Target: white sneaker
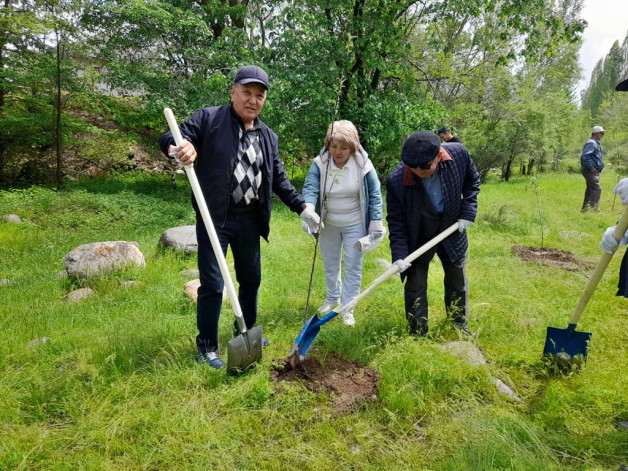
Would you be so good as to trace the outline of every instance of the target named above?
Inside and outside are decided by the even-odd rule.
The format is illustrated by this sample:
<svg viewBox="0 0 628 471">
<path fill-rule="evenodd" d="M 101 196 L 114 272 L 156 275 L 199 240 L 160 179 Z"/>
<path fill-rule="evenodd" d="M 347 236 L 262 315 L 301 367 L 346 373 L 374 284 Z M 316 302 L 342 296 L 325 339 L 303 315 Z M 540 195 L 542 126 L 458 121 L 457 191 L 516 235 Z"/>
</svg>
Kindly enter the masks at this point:
<svg viewBox="0 0 628 471">
<path fill-rule="evenodd" d="M 325 314 L 338 307 L 339 303 L 337 302 L 332 302 L 326 301 L 317 309 L 319 313 L 323 313 Z"/>
<path fill-rule="evenodd" d="M 354 309 L 349 310 L 341 313 L 341 318 L 344 324 L 351 327 L 355 326 Z"/>
</svg>

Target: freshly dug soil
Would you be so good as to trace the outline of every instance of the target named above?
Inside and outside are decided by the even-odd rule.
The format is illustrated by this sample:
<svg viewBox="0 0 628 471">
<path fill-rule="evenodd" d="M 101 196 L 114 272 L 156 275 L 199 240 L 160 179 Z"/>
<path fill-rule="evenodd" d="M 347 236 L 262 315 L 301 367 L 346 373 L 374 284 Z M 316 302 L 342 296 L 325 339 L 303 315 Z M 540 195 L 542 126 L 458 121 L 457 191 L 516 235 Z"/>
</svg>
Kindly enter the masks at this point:
<svg viewBox="0 0 628 471">
<path fill-rule="evenodd" d="M 521 259 L 527 261 L 536 261 L 541 262 L 551 267 L 571 271 L 578 271 L 583 265 L 575 259 L 574 255 L 570 252 L 556 249 L 520 246 L 513 246 L 512 251 Z"/>
<path fill-rule="evenodd" d="M 378 375 L 374 370 L 356 363 L 347 361 L 332 353 L 325 359 L 324 366 L 315 358 L 309 356 L 304 361 L 300 362 L 293 368 L 287 359 L 275 359 L 277 365 L 271 373 L 271 380 L 276 383 L 280 381 L 301 381 L 308 389 L 318 392 L 322 391 L 329 395 L 331 402 L 337 413 L 349 412 L 358 408 L 363 404 L 377 399 L 378 391 Z"/>
</svg>

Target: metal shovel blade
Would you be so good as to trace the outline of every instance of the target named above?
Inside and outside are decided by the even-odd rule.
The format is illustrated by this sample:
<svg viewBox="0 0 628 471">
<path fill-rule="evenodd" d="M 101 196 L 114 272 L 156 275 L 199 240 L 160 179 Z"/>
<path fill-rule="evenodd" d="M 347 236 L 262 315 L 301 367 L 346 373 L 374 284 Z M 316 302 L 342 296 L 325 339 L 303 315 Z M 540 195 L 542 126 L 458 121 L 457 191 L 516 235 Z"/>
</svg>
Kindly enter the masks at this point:
<svg viewBox="0 0 628 471">
<path fill-rule="evenodd" d="M 261 324 L 250 329 L 228 341 L 228 362 L 227 367 L 229 371 L 241 371 L 247 369 L 262 358 L 262 340 L 263 330 Z"/>
<path fill-rule="evenodd" d="M 570 323 L 566 329 L 561 329 L 553 327 L 548 327 L 546 339 L 543 354 L 559 358 L 565 360 L 569 360 L 576 356 L 581 355 L 586 361 L 588 344 L 593 333 L 576 331 L 576 324 Z"/>
<path fill-rule="evenodd" d="M 331 311 L 320 319 L 317 315 L 312 316 L 304 325 L 299 332 L 289 356 L 290 362 L 294 368 L 297 361 L 302 361 L 305 357 L 311 345 L 318 334 L 321 326 L 330 321 L 339 314 L 335 311 Z"/>
</svg>

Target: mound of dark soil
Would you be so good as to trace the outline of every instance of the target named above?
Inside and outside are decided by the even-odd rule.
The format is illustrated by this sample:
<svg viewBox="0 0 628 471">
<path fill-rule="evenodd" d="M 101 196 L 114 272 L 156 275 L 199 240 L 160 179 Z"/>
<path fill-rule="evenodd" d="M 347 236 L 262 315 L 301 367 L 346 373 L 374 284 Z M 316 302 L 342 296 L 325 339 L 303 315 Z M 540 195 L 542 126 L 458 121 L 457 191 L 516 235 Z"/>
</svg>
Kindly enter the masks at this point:
<svg viewBox="0 0 628 471">
<path fill-rule="evenodd" d="M 301 381 L 308 389 L 318 392 L 322 391 L 329 395 L 331 402 L 338 413 L 348 412 L 357 409 L 360 405 L 377 399 L 378 389 L 378 375 L 374 370 L 356 363 L 347 361 L 332 353 L 325 360 L 323 365 L 316 358 L 308 357 L 293 368 L 287 359 L 275 359 L 277 365 L 271 373 L 271 380 L 276 383 L 283 381 Z"/>
<path fill-rule="evenodd" d="M 558 268 L 569 271 L 577 271 L 583 266 L 574 256 L 571 252 L 556 249 L 520 246 L 513 246 L 512 251 L 521 259 L 525 261 L 536 261 L 541 262 L 553 268 Z"/>
</svg>

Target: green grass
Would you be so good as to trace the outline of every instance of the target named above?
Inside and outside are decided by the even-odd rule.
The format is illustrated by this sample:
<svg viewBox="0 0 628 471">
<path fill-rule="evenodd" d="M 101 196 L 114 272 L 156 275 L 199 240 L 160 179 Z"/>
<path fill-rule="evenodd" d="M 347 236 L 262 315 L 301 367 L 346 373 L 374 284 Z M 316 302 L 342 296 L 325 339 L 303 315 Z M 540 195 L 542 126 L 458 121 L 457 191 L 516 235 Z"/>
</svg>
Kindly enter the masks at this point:
<svg viewBox="0 0 628 471">
<path fill-rule="evenodd" d="M 269 378 L 274 359 L 286 356 L 302 323 L 314 243 L 300 231 L 300 220 L 279 203 L 274 208 L 269 245 L 262 242 L 263 276 L 259 319 L 272 343 L 257 369 L 236 378 L 194 363 L 195 306 L 185 298 L 179 270 L 196 267 L 196 259 L 158 250 L 157 241 L 166 228 L 193 223 L 188 187 L 182 182 L 172 192 L 168 178 L 138 174 L 70 183 L 62 193 L 43 188 L 0 192 L 0 214 L 17 213 L 26 221 L 20 225 L 0 222 L 0 277 L 13 281 L 0 291 L 0 469 L 106 470 L 253 469 L 615 470 L 628 461 L 628 431 L 615 430 L 617 420 L 628 420 L 628 300 L 615 296 L 620 257 L 615 256 L 578 326 L 594 334 L 585 369 L 565 376 L 548 370 L 540 360 L 547 325 L 565 327 L 592 270 L 567 272 L 514 258 L 512 245 L 540 246 L 541 238 L 535 195 L 529 179 L 517 178 L 508 183 L 489 182 L 482 187 L 478 220 L 469 230 L 470 326 L 479 333 L 474 341 L 484 352 L 490 364 L 475 368 L 437 348 L 459 336 L 448 327 L 443 306 L 442 269 L 434 262 L 430 276 L 430 336 L 416 341 L 406 337 L 401 283 L 390 279 L 356 308 L 357 327 L 350 329 L 335 321 L 323 327 L 316 341 L 320 356 L 332 352 L 373 367 L 380 375 L 380 399 L 351 414 L 337 416 L 327 398 L 294 383 L 275 387 Z M 601 253 L 598 243 L 604 229 L 618 220 L 622 206 L 612 211 L 614 174 L 602 175 L 603 194 L 600 213 L 579 213 L 585 184 L 580 175 L 541 175 L 539 182 L 545 246 L 572 251 L 579 260 L 593 265 Z M 147 261 L 147 268 L 82 283 L 96 291 L 96 296 L 78 304 L 67 304 L 62 297 L 78 285 L 56 276 L 63 267 L 63 255 L 80 244 L 108 240 L 138 241 Z M 386 244 L 366 256 L 363 287 L 383 272 L 374 259 L 390 259 Z M 321 259 L 317 260 L 311 305 L 315 307 L 325 299 Z M 490 381 L 492 375 L 512 385 L 522 400 L 517 403 L 500 395 Z M 225 307 L 220 326 L 222 354 L 231 329 L 231 310 Z M 141 284 L 125 289 L 120 284 L 129 277 Z M 589 234 L 580 237 L 559 235 L 566 230 Z M 44 336 L 48 340 L 39 346 L 30 343 Z"/>
</svg>

